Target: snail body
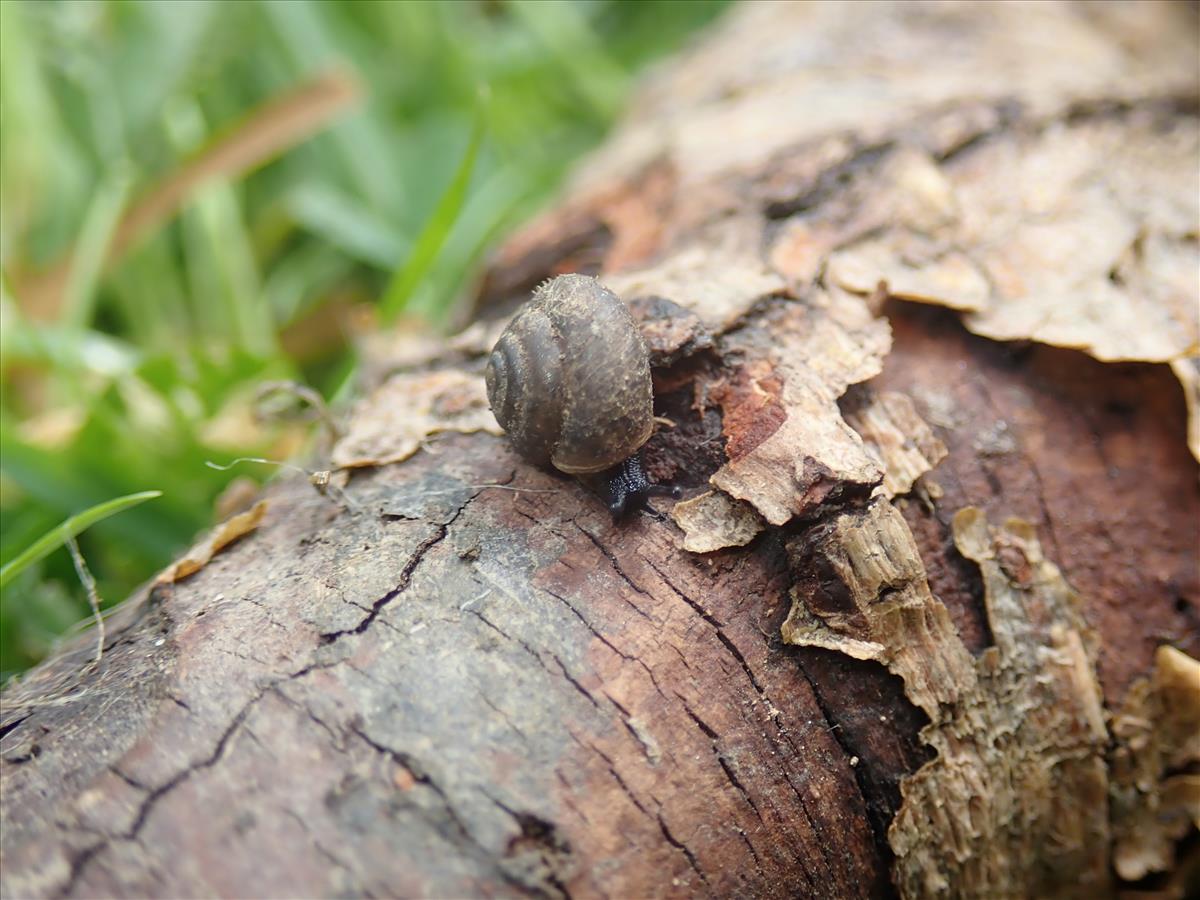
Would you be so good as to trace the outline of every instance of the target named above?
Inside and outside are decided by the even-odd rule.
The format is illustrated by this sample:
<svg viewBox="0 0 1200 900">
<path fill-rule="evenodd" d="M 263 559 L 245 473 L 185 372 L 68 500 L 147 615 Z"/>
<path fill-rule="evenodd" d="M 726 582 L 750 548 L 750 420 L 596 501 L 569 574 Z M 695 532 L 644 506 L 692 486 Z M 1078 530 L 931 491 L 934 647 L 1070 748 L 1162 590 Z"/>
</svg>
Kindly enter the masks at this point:
<svg viewBox="0 0 1200 900">
<path fill-rule="evenodd" d="M 497 420 L 521 455 L 537 465 L 550 465 L 573 476 L 608 473 L 608 503 L 616 516 L 652 493 L 670 493 L 670 489 L 657 490 L 642 474 L 638 452 L 653 432 L 653 400 L 648 351 L 639 329 L 624 303 L 596 279 L 580 275 L 561 275 L 541 285 L 504 330 L 491 353 L 485 375 L 488 398 Z"/>
</svg>

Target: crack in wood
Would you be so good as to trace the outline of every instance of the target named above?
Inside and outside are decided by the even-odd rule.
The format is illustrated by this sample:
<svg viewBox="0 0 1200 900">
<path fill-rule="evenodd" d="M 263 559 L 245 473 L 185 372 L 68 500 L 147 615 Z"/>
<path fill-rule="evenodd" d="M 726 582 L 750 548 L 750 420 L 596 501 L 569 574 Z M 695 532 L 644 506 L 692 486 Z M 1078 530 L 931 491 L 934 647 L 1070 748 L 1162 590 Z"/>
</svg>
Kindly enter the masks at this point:
<svg viewBox="0 0 1200 900">
<path fill-rule="evenodd" d="M 462 838 L 484 858 L 489 860 L 493 857 L 490 852 L 479 840 L 470 829 L 451 801 L 447 792 L 430 773 L 413 755 L 388 746 L 371 737 L 359 723 L 353 721 L 349 726 L 351 732 L 363 741 L 368 747 L 392 760 L 410 773 L 415 782 L 429 788 L 438 798 L 455 832 Z"/>
<path fill-rule="evenodd" d="M 642 596 L 653 599 L 651 595 L 639 585 L 623 570 L 614 554 L 594 535 L 573 519 L 571 521 L 580 532 L 584 534 L 599 551 L 609 562 L 616 573 L 635 591 Z M 635 604 L 628 603 L 642 618 L 653 621 L 652 617 Z"/>
<path fill-rule="evenodd" d="M 866 783 L 866 766 L 869 762 L 869 755 L 866 750 L 852 746 L 822 694 L 821 690 L 804 665 L 798 653 L 796 659 L 797 668 L 808 684 L 819 709 L 828 726 L 828 730 L 848 762 L 853 759 L 861 760 L 858 765 L 849 765 L 880 859 L 889 863 L 895 856 L 887 839 L 887 830 L 891 820 L 891 814 L 884 815 L 884 811 L 868 800 L 872 795 Z"/>
<path fill-rule="evenodd" d="M 707 888 L 711 888 L 708 879 L 702 870 L 694 853 L 687 845 L 674 837 L 661 813 L 656 818 L 664 837 L 670 845 L 681 851 L 690 866 L 696 873 Z"/>
<path fill-rule="evenodd" d="M 478 490 L 464 501 L 445 524 L 438 525 L 434 534 L 419 543 L 412 555 L 401 571 L 397 585 L 372 603 L 371 609 L 365 617 L 352 628 L 322 633 L 321 640 L 324 644 L 330 644 L 347 635 L 364 633 L 377 618 L 386 606 L 408 589 L 415 571 L 429 552 L 446 538 L 451 527 L 475 498 L 479 496 Z"/>
</svg>

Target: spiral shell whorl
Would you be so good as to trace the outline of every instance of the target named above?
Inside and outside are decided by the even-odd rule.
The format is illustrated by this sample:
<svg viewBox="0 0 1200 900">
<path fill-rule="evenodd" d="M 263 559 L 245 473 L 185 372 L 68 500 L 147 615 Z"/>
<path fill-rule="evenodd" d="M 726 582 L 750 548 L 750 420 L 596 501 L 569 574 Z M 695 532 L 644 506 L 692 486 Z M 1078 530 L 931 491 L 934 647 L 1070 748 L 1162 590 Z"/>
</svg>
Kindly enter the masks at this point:
<svg viewBox="0 0 1200 900">
<path fill-rule="evenodd" d="M 488 398 L 498 422 L 505 429 L 518 452 L 536 464 L 549 463 L 554 447 L 558 444 L 561 425 L 558 409 L 561 405 L 562 353 L 558 337 L 550 320 L 541 310 L 529 305 L 523 309 L 500 337 L 489 360 L 485 376 Z"/>
<path fill-rule="evenodd" d="M 652 394 L 647 351 L 638 328 L 622 301 L 591 277 L 566 274 L 543 284 L 505 330 L 493 351 L 485 374 L 489 399 L 498 421 L 522 455 L 540 465 L 548 461 L 564 472 L 579 474 L 597 472 L 622 462 L 643 444 L 652 431 Z"/>
</svg>

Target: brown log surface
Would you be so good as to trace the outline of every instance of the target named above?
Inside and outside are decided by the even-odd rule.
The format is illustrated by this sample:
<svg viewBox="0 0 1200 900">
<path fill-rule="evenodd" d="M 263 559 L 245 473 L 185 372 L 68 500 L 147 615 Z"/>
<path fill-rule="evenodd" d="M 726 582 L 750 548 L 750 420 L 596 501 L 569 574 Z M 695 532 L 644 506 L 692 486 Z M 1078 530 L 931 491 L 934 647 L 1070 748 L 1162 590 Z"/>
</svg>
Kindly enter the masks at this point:
<svg viewBox="0 0 1200 900">
<path fill-rule="evenodd" d="M 1197 347 L 1179 274 L 1196 256 L 1196 229 L 1185 228 L 1193 174 L 1171 164 L 1126 167 L 1117 191 L 1098 187 L 1091 140 L 1170 161 L 1197 145 L 1196 13 L 1183 5 L 746 5 L 659 76 L 559 206 L 512 240 L 494 263 L 480 296 L 481 321 L 447 344 L 381 338 L 370 351 L 367 392 L 331 458 L 348 469 L 343 488 L 321 493 L 299 477 L 270 488 L 261 522 L 186 577 L 164 578 L 116 613 L 98 666 L 85 640 L 5 692 L 1 747 L 3 896 L 856 896 L 1112 894 L 1126 880 L 1169 869 L 1195 799 L 1200 645 L 1200 485 L 1187 440 L 1186 370 Z M 616 526 L 587 485 L 527 466 L 493 430 L 482 394 L 483 353 L 526 288 L 550 273 L 594 270 L 631 302 L 652 351 L 660 428 L 645 450 L 651 473 L 686 487 L 688 501 Z M 1008 233 L 979 233 L 962 201 L 1014 174 L 1007 161 L 1047 160 Z M 1072 302 L 1093 328 L 1083 340 L 1054 329 L 1005 336 L 1073 344 L 998 343 L 967 331 L 993 334 L 1014 297 L 1023 324 L 1032 303 Z M 1111 271 L 1119 332 L 1140 309 L 1153 340 L 1144 363 L 1089 304 L 1091 276 Z M 1002 264 L 1026 264 L 1039 236 L 1076 256 L 1050 262 L 1087 274 L 1064 287 L 1039 269 L 1020 284 Z"/>
</svg>

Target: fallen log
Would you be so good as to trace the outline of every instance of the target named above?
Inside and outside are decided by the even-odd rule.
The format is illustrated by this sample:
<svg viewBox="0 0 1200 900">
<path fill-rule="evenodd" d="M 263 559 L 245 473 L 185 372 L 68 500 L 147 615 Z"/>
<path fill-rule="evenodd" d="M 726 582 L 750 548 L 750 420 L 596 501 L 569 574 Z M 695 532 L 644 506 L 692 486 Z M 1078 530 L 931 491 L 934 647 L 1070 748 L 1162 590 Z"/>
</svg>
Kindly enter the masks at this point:
<svg viewBox="0 0 1200 900">
<path fill-rule="evenodd" d="M 1196 436 L 1198 100 L 1194 6 L 747 4 L 654 78 L 607 146 L 584 167 L 561 203 L 510 241 L 488 270 L 471 327 L 448 343 L 381 335 L 370 347 L 365 395 L 332 452 L 333 484 L 287 479 L 114 615 L 100 663 L 85 639 L 5 692 L 1 749 L 3 896 L 1029 896 L 1114 894 L 1125 885 L 1181 893 L 1195 872 L 1200 716 L 1200 496 Z M 651 349 L 659 427 L 644 450 L 653 477 L 685 488 L 685 499 L 616 525 L 588 485 L 525 464 L 498 433 L 482 392 L 485 355 L 516 304 L 545 276 L 592 271 L 630 303 Z"/>
</svg>

